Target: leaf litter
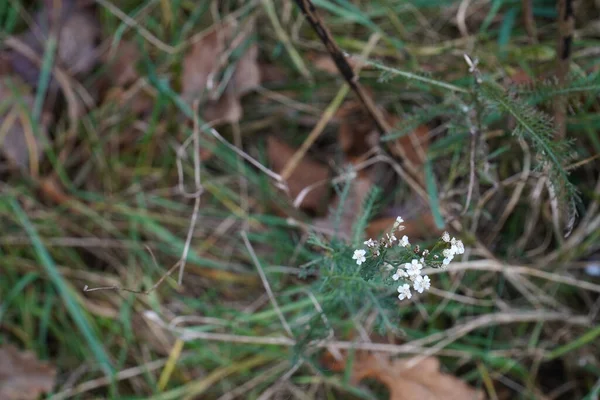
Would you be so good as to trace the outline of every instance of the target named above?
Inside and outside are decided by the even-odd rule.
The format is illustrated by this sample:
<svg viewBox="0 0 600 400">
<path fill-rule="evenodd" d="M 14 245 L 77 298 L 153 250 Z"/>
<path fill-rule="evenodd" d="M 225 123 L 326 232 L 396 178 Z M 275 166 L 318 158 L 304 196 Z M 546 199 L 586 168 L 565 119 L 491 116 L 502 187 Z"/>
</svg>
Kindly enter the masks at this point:
<svg viewBox="0 0 600 400">
<path fill-rule="evenodd" d="M 411 359 L 388 359 L 387 357 L 370 354 L 359 356 L 354 363 L 352 374 L 352 382 L 357 383 L 366 378 L 376 379 L 388 387 L 390 394 L 390 400 L 484 400 L 484 394 L 479 390 L 474 389 L 458 378 L 440 371 L 440 361 L 434 357 L 427 357 L 413 365 Z"/>
<path fill-rule="evenodd" d="M 294 170 L 287 181 L 288 186 L 292 200 L 296 198 L 303 190 L 311 185 L 328 179 L 330 174 L 327 166 L 310 158 L 305 155 Z M 280 173 L 285 167 L 295 153 L 295 149 L 274 136 L 269 136 L 267 144 L 267 153 L 272 167 L 275 172 Z M 326 206 L 329 192 L 329 184 L 324 184 L 317 186 L 305 196 L 299 208 L 317 213 L 324 211 L 324 206 Z"/>
<path fill-rule="evenodd" d="M 43 112 L 41 119 L 41 124 L 37 124 L 38 130 L 34 129 L 28 110 L 33 109 L 34 97 L 28 91 L 27 87 L 16 79 L 12 79 L 0 76 L 0 99 L 7 99 L 7 107 L 3 107 L 0 111 L 0 150 L 8 160 L 21 169 L 30 171 L 33 175 L 37 175 L 40 160 L 44 149 L 48 143 L 47 129 L 52 118 L 49 113 Z"/>
<path fill-rule="evenodd" d="M 49 392 L 54 388 L 56 373 L 56 369 L 52 366 L 45 362 L 38 360 L 34 354 L 28 351 L 23 352 L 11 345 L 4 345 L 0 347 L 0 399 L 5 400 L 32 400 L 36 399 L 43 393 Z"/>
<path fill-rule="evenodd" d="M 205 35 L 191 46 L 184 58 L 181 82 L 182 88 L 182 96 L 190 103 L 197 99 L 201 100 L 202 115 L 207 122 L 224 123 L 234 123 L 239 121 L 244 113 L 239 99 L 254 88 L 260 85 L 260 69 L 257 62 L 258 48 L 256 44 L 250 43 L 253 26 L 247 22 L 240 31 L 236 32 L 238 25 L 235 21 L 230 21 L 216 25 Z M 227 73 L 228 62 L 238 53 L 237 60 L 233 66 L 234 70 L 229 77 Z"/>
</svg>

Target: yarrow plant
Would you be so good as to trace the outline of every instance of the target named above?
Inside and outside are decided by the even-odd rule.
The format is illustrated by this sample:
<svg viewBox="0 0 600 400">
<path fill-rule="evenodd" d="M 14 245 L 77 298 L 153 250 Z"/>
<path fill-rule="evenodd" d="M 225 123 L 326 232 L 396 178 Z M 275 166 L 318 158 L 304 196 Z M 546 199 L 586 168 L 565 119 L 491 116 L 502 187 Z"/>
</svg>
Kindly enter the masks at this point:
<svg viewBox="0 0 600 400">
<path fill-rule="evenodd" d="M 428 267 L 445 269 L 455 256 L 464 253 L 465 249 L 461 240 L 451 237 L 448 232 L 444 232 L 432 249 L 421 250 L 418 246 L 411 247 L 409 239 L 405 234 L 398 242 L 396 235 L 406 228 L 402 224 L 405 220 L 398 216 L 390 232 L 385 234 L 382 239 L 378 241 L 371 238 L 364 242 L 366 249 L 355 249 L 353 257 L 359 267 L 370 260 L 383 263 L 385 271 L 393 272 L 390 277 L 393 281 L 400 283 L 397 289 L 399 300 L 410 299 L 412 295 L 411 288 L 417 292 L 422 293 L 430 288 L 431 282 L 429 276 L 422 274 L 423 268 Z"/>
</svg>

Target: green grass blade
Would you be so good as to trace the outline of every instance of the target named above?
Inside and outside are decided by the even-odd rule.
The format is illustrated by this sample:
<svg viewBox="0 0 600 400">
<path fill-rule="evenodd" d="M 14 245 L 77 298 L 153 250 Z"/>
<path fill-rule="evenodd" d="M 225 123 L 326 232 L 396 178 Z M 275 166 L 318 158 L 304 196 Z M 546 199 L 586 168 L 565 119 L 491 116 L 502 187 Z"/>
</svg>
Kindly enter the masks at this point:
<svg viewBox="0 0 600 400">
<path fill-rule="evenodd" d="M 70 315 L 87 342 L 92 352 L 106 375 L 112 376 L 113 370 L 109 359 L 101 343 L 97 337 L 72 293 L 71 290 L 58 270 L 54 261 L 41 241 L 33 225 L 17 201 L 13 197 L 9 201 L 11 207 L 15 215 L 28 234 L 38 257 L 47 274 L 59 293 Z"/>
<path fill-rule="evenodd" d="M 430 206 L 434 219 L 436 225 L 439 229 L 443 229 L 445 225 L 443 218 L 440 212 L 439 199 L 437 185 L 435 181 L 435 177 L 433 173 L 431 162 L 432 161 L 428 160 L 424 165 L 425 169 L 426 188 L 429 196 Z"/>
<path fill-rule="evenodd" d="M 35 121 L 39 121 L 41 114 L 51 76 L 51 72 L 56 52 L 57 44 L 56 38 L 54 36 L 50 35 L 47 42 L 42 63 L 42 65 L 38 81 L 38 88 L 35 99 L 33 109 L 33 117 Z"/>
<path fill-rule="evenodd" d="M 548 360 L 552 360 L 574 350 L 594 341 L 600 334 L 600 324 L 594 328 L 590 330 L 583 335 L 576 339 L 552 351 L 547 357 Z"/>
<path fill-rule="evenodd" d="M 26 287 L 36 279 L 38 278 L 38 274 L 33 272 L 29 272 L 24 276 L 17 282 L 3 299 L 2 303 L 0 305 L 0 325 L 2 322 L 3 316 L 12 300 Z"/>
</svg>

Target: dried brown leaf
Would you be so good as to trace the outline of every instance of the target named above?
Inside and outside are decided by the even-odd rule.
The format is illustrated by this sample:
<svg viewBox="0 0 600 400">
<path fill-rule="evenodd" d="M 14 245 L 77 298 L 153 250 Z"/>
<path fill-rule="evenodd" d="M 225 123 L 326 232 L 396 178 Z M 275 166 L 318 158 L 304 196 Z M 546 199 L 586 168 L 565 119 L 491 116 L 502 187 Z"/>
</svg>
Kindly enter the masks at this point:
<svg viewBox="0 0 600 400">
<path fill-rule="evenodd" d="M 324 218 L 315 220 L 314 222 L 315 226 L 328 231 L 335 231 L 338 236 L 349 239 L 352 235 L 352 229 L 357 219 L 361 214 L 363 205 L 366 198 L 373 185 L 372 180 L 368 177 L 359 177 L 353 181 L 350 189 L 350 193 L 346 197 L 343 205 L 340 205 L 340 199 L 336 198 L 332 203 L 331 209 L 336 210 L 338 207 L 343 206 L 341 217 L 339 223 L 339 227 L 334 225 L 335 221 L 335 214 L 330 214 Z"/>
<path fill-rule="evenodd" d="M 484 394 L 468 385 L 454 376 L 440 372 L 440 363 L 438 359 L 433 357 L 427 357 L 412 366 L 410 359 L 399 359 L 391 360 L 383 356 L 368 355 L 356 358 L 352 377 L 354 384 L 366 378 L 373 378 L 383 383 L 388 387 L 390 394 L 390 400 L 484 400 Z"/>
<path fill-rule="evenodd" d="M 364 154 L 376 144 L 379 138 L 379 134 L 371 118 L 365 113 L 362 105 L 354 100 L 346 103 L 336 114 L 341 121 L 338 132 L 338 139 L 340 147 L 348 157 L 355 157 Z"/>
<path fill-rule="evenodd" d="M 274 64 L 266 63 L 260 63 L 259 66 L 260 77 L 260 81 L 264 84 L 273 83 L 285 83 L 288 76 L 285 70 L 279 66 Z"/>
<path fill-rule="evenodd" d="M 107 74 L 113 84 L 121 87 L 129 85 L 136 81 L 139 77 L 136 66 L 140 59 L 141 55 L 137 46 L 132 42 L 126 40 L 122 40 L 114 51 L 107 52 L 102 58 L 107 68 Z"/>
<path fill-rule="evenodd" d="M 338 138 L 340 146 L 347 156 L 352 158 L 363 154 L 376 145 L 379 138 L 379 134 L 372 119 L 364 110 L 363 106 L 359 102 L 347 102 L 336 114 L 341 121 L 338 133 Z M 392 154 L 398 157 L 402 157 L 402 152 L 417 167 L 422 165 L 429 145 L 429 129 L 424 125 L 420 125 L 413 131 L 393 141 L 387 142 L 387 146 Z M 389 126 L 399 126 L 402 121 L 399 117 L 395 116 L 384 110 L 380 110 L 382 114 Z"/>
<path fill-rule="evenodd" d="M 51 391 L 55 382 L 56 371 L 54 367 L 38 360 L 33 353 L 20 351 L 12 345 L 4 346 L 0 347 L 0 399 L 5 400 L 23 400 L 36 399 L 43 393 Z"/>
<path fill-rule="evenodd" d="M 425 160 L 425 156 L 429 145 L 429 128 L 425 125 L 419 125 L 416 129 L 406 135 L 404 135 L 393 141 L 388 142 L 388 146 L 392 154 L 398 157 L 402 157 L 402 149 L 407 158 L 417 167 L 422 166 Z M 391 126 L 399 126 L 402 121 L 400 118 L 387 114 L 386 119 Z"/>
<path fill-rule="evenodd" d="M 206 121 L 211 122 L 217 121 L 221 123 L 227 122 L 232 123 L 239 121 L 243 113 L 241 105 L 235 94 L 228 90 L 216 101 L 212 101 L 205 103 L 203 107 L 201 107 L 203 117 Z"/>
<path fill-rule="evenodd" d="M 325 180 L 329 177 L 329 169 L 324 165 L 305 156 L 300 162 L 289 178 L 287 182 L 290 191 L 290 195 L 294 198 L 305 188 L 310 185 L 320 181 Z M 295 152 L 294 149 L 282 141 L 271 135 L 268 139 L 268 157 L 272 167 L 277 173 L 281 172 L 289 160 Z M 300 207 L 305 210 L 310 210 L 316 212 L 322 211 L 325 206 L 328 195 L 328 185 L 321 185 L 310 191 L 303 201 Z"/>
<path fill-rule="evenodd" d="M 50 114 L 44 112 L 36 133 L 34 131 L 27 112 L 33 107 L 34 97 L 25 91 L 24 85 L 18 83 L 16 79 L 9 82 L 8 78 L 2 78 L 0 82 L 0 99 L 12 99 L 6 109 L 0 112 L 0 149 L 7 159 L 21 168 L 26 169 L 32 167 L 32 173 L 37 173 L 37 167 L 44 148 L 48 144 L 47 128 L 51 118 Z M 13 89 L 23 91 L 15 96 Z"/>
<path fill-rule="evenodd" d="M 61 28 L 58 43 L 58 57 L 64 67 L 73 74 L 85 74 L 91 71 L 98 60 L 96 47 L 100 34 L 100 26 L 94 14 L 88 10 L 75 8 L 72 12 L 66 16 Z"/>
<path fill-rule="evenodd" d="M 213 30 L 192 45 L 186 55 L 183 62 L 182 83 L 182 95 L 189 103 L 196 99 L 204 100 L 203 117 L 209 122 L 238 122 L 242 115 L 242 107 L 239 99 L 245 94 L 260 84 L 260 70 L 257 63 L 258 49 L 257 45 L 251 45 L 236 63 L 234 74 L 228 83 L 226 89 L 219 99 L 211 99 L 211 92 L 219 86 L 217 80 L 221 69 L 225 66 L 229 54 L 238 39 L 235 35 L 235 24 L 231 22 L 215 26 Z"/>
<path fill-rule="evenodd" d="M 235 93 L 240 97 L 251 91 L 253 89 L 260 85 L 261 81 L 260 69 L 257 62 L 258 54 L 258 46 L 253 43 L 238 61 L 236 65 L 236 68 L 233 79 L 233 88 Z"/>
<path fill-rule="evenodd" d="M 97 51 L 97 44 L 100 34 L 100 27 L 97 18 L 90 9 L 81 7 L 72 0 L 64 0 L 60 1 L 46 1 L 41 9 L 34 15 L 34 22 L 29 30 L 17 37 L 31 48 L 41 58 L 44 52 L 51 30 L 58 27 L 57 50 L 57 61 L 68 71 L 73 75 L 89 73 L 98 62 Z M 39 67 L 25 56 L 16 52 L 11 52 L 10 57 L 13 70 L 31 85 L 36 85 L 39 77 Z M 58 88 L 55 82 L 51 79 L 50 90 L 52 91 Z"/>
</svg>

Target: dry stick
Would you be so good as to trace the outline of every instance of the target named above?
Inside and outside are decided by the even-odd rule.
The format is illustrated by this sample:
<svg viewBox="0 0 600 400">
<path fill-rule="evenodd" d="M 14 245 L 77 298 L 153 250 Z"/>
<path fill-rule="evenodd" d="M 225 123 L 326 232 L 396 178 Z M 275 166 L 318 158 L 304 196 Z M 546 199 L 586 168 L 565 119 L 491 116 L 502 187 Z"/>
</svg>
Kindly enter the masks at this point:
<svg viewBox="0 0 600 400">
<path fill-rule="evenodd" d="M 241 231 L 241 235 L 261 278 L 263 285 L 276 312 L 284 328 L 289 336 L 292 337 L 294 336 L 292 331 L 283 314 L 274 296 L 262 267 L 251 244 L 248 239 L 245 231 Z"/>
<path fill-rule="evenodd" d="M 559 84 L 564 84 L 566 80 L 569 70 L 569 65 L 571 60 L 573 36 L 575 22 L 574 19 L 573 0 L 558 0 L 558 26 L 559 34 L 557 50 L 557 69 L 556 74 Z M 566 136 L 566 106 L 564 96 L 559 96 L 555 101 L 555 120 L 557 128 L 557 138 L 561 139 Z"/>
<path fill-rule="evenodd" d="M 357 95 L 370 116 L 373 120 L 379 132 L 383 135 L 389 133 L 392 129 L 383 117 L 372 100 L 360 84 L 353 70 L 347 61 L 345 56 L 333 39 L 329 31 L 320 18 L 314 5 L 311 0 L 294 0 L 317 34 L 329 53 L 337 68 L 350 87 Z M 399 148 L 403 162 L 408 170 L 414 175 L 418 177 L 416 169 L 412 162 L 407 158 L 403 148 Z"/>
<path fill-rule="evenodd" d="M 360 350 L 398 354 L 420 354 L 426 349 L 424 346 L 446 339 L 453 338 L 447 344 L 468 334 L 474 330 L 498 324 L 523 323 L 530 322 L 561 322 L 570 324 L 587 326 L 591 321 L 587 316 L 572 315 L 567 313 L 540 310 L 538 311 L 514 312 L 504 312 L 483 315 L 444 331 L 400 345 L 395 344 L 345 341 L 322 341 L 314 344 L 314 348 L 334 348 L 338 350 Z M 202 340 L 236 343 L 292 347 L 297 344 L 296 340 L 286 337 L 264 337 L 204 332 L 188 328 L 173 328 L 163 320 L 153 311 L 145 311 L 144 316 L 164 328 L 177 335 L 183 341 Z"/>
<path fill-rule="evenodd" d="M 183 252 L 179 262 L 179 269 L 178 284 L 181 286 L 186 262 L 190 247 L 199 211 L 200 202 L 201 196 L 204 190 L 201 180 L 200 140 L 199 138 L 200 130 L 198 112 L 199 101 L 195 100 L 193 107 L 194 113 L 192 139 L 193 137 L 194 167 L 194 179 L 196 192 L 191 194 L 186 193 L 182 184 L 181 189 L 183 195 L 191 196 L 195 198 L 193 211 L 189 228 L 185 243 Z M 181 183 L 184 177 L 180 176 L 180 181 Z"/>
<path fill-rule="evenodd" d="M 74 387 L 66 389 L 50 397 L 50 400 L 61 400 L 69 398 L 110 384 L 113 377 L 103 377 L 82 383 Z M 142 374 L 151 372 L 164 366 L 167 362 L 167 358 L 165 358 L 149 362 L 149 363 L 123 370 L 117 373 L 114 379 L 118 381 L 129 379 Z"/>
<path fill-rule="evenodd" d="M 385 134 L 389 133 L 391 129 L 381 115 L 372 101 L 367 95 L 358 82 L 358 78 L 354 74 L 352 69 L 346 60 L 343 54 L 320 19 L 313 4 L 310 0 L 295 0 L 295 1 L 321 40 L 325 45 L 339 71 L 346 80 L 348 84 L 358 96 L 361 101 L 374 121 L 380 133 Z M 404 165 L 408 173 L 401 172 L 405 176 L 409 176 L 413 182 L 409 184 L 419 195 L 425 201 L 429 201 L 427 194 L 421 183 L 422 179 L 416 168 L 407 156 L 403 148 L 399 146 L 399 151 Z M 494 259 L 493 255 L 480 242 L 476 240 L 475 245 L 490 258 Z M 458 231 L 462 231 L 463 228 L 459 221 L 453 220 L 449 223 Z M 440 211 L 446 216 L 449 214 L 441 207 Z M 397 166 L 396 170 L 401 170 L 400 166 Z"/>
<path fill-rule="evenodd" d="M 600 285 L 581 280 L 568 276 L 555 273 L 546 272 L 533 267 L 514 265 L 507 265 L 491 260 L 477 260 L 466 262 L 457 262 L 452 264 L 452 271 L 471 270 L 489 271 L 502 272 L 508 274 L 517 274 L 528 275 L 554 282 L 578 287 L 582 289 L 600 293 Z M 423 274 L 431 275 L 446 272 L 438 268 L 428 268 L 423 270 Z"/>
<path fill-rule="evenodd" d="M 253 378 L 239 386 L 235 388 L 230 390 L 216 400 L 233 400 L 237 398 L 241 398 L 245 394 L 260 384 L 270 379 L 275 375 L 280 373 L 287 368 L 289 361 L 283 361 L 270 368 L 269 369 L 258 374 Z"/>
<path fill-rule="evenodd" d="M 131 293 L 148 295 L 159 287 L 165 279 L 173 273 L 180 265 L 181 261 L 180 261 L 175 264 L 164 274 L 161 277 L 150 289 L 144 291 L 126 288 L 121 287 L 117 285 L 101 287 L 90 288 L 86 284 L 83 289 L 84 292 L 88 292 L 108 290 L 123 291 L 129 292 Z M 152 257 L 156 263 L 156 261 L 153 254 Z"/>
<path fill-rule="evenodd" d="M 315 126 L 301 146 L 286 164 L 281 174 L 283 179 L 289 179 L 289 178 L 308 150 L 320 135 L 327 124 L 341 105 L 349 90 L 349 84 L 344 84 L 340 89 Z M 369 40 L 361 57 L 366 59 L 380 38 L 380 34 L 373 34 Z M 362 69 L 363 64 L 362 63 L 356 67 L 356 74 Z"/>
<path fill-rule="evenodd" d="M 470 147 L 469 164 L 470 168 L 468 189 L 467 192 L 467 196 L 462 214 L 465 215 L 469 209 L 476 181 L 475 164 L 476 150 L 476 146 L 478 139 L 479 135 L 479 131 L 475 129 L 471 129 L 470 132 L 471 136 L 470 141 Z"/>
<path fill-rule="evenodd" d="M 537 35 L 537 31 L 535 22 L 533 14 L 533 0 L 522 0 L 523 17 L 525 28 L 532 43 L 535 44 L 538 42 Z"/>
<path fill-rule="evenodd" d="M 195 199 L 194 206 L 182 255 L 179 261 L 174 265 L 147 291 L 134 290 L 117 286 L 90 288 L 85 284 L 83 291 L 88 292 L 104 290 L 110 290 L 125 291 L 138 294 L 148 294 L 155 290 L 167 277 L 171 275 L 176 268 L 179 268 L 178 284 L 181 285 L 186 262 L 198 216 L 201 196 L 204 190 L 202 183 L 201 176 L 200 143 L 199 138 L 200 129 L 198 115 L 197 111 L 199 102 L 195 101 L 193 106 L 194 112 L 192 136 L 184 142 L 177 152 L 178 187 L 181 194 L 185 197 Z M 193 143 L 194 161 L 194 178 L 195 192 L 186 192 L 184 185 L 182 159 L 185 155 L 185 151 L 190 141 Z M 156 259 L 151 249 L 147 248 L 156 264 Z"/>
<path fill-rule="evenodd" d="M 487 244 L 492 243 L 497 236 L 517 205 L 520 199 L 530 174 L 531 168 L 531 154 L 527 144 L 524 140 L 520 139 L 518 141 L 522 148 L 524 154 L 523 169 L 521 173 L 520 178 L 510 199 L 503 212 L 492 229 L 490 234 L 489 234 L 486 239 Z"/>
</svg>

